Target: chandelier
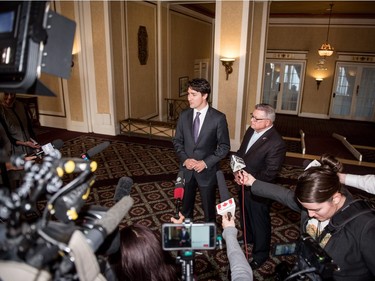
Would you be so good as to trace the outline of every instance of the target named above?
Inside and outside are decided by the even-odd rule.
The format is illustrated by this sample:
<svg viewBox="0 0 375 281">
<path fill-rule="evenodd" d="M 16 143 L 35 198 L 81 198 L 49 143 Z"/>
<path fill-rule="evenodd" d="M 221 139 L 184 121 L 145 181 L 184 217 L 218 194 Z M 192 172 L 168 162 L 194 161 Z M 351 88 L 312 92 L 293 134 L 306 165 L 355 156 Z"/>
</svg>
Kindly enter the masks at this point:
<svg viewBox="0 0 375 281">
<path fill-rule="evenodd" d="M 331 56 L 333 54 L 334 50 L 334 49 L 328 42 L 330 27 L 332 13 L 333 7 L 333 3 L 331 3 L 330 6 L 330 12 L 328 26 L 327 34 L 325 43 L 323 43 L 318 51 L 319 55 L 325 57 Z"/>
</svg>

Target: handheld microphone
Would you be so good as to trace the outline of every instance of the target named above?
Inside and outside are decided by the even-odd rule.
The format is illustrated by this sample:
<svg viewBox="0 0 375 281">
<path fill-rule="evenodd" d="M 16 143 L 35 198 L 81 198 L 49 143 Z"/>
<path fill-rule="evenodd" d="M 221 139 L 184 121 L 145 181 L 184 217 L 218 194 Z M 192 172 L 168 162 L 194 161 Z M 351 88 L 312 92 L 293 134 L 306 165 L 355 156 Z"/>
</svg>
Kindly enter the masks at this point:
<svg viewBox="0 0 375 281">
<path fill-rule="evenodd" d="M 114 196 L 114 200 L 116 203 L 120 201 L 123 197 L 128 196 L 129 196 L 131 192 L 131 188 L 133 184 L 133 180 L 131 178 L 127 177 L 121 177 L 119 180 L 117 185 L 116 188 Z"/>
<path fill-rule="evenodd" d="M 55 149 L 59 150 L 64 144 L 64 142 L 60 139 L 56 139 L 51 142 L 41 146 L 41 150 L 40 150 L 35 153 L 30 155 L 31 156 L 36 156 L 41 157 L 44 155 L 53 155 Z"/>
<path fill-rule="evenodd" d="M 231 198 L 227 185 L 226 186 L 224 175 L 220 169 L 216 173 L 217 181 L 219 189 L 220 199 L 221 203 L 217 205 L 216 206 L 217 212 L 218 214 L 224 216 L 222 215 L 227 214 L 228 218 L 228 220 L 231 220 L 231 218 L 235 213 L 235 209 L 236 207 L 234 198 Z"/>
<path fill-rule="evenodd" d="M 232 171 L 235 172 L 239 171 L 246 167 L 246 165 L 243 159 L 242 158 L 235 155 L 232 155 L 231 157 L 231 161 L 230 163 Z"/>
<path fill-rule="evenodd" d="M 303 163 L 303 167 L 305 167 L 304 171 L 305 169 L 305 171 L 310 168 L 313 167 L 321 166 L 321 164 L 318 160 L 314 159 L 313 161 L 307 160 L 306 159 Z"/>
<path fill-rule="evenodd" d="M 179 213 L 181 205 L 181 202 L 183 198 L 184 194 L 184 188 L 185 182 L 184 175 L 183 171 L 180 171 L 177 176 L 177 178 L 175 182 L 174 196 L 176 207 L 176 212 L 175 216 L 178 220 L 179 216 Z"/>
<path fill-rule="evenodd" d="M 24 166 L 26 162 L 25 157 L 30 156 L 35 156 L 41 159 L 44 155 L 50 155 L 56 158 L 57 158 L 61 157 L 60 153 L 55 151 L 58 150 L 63 146 L 64 142 L 60 139 L 56 139 L 51 142 L 46 144 L 41 147 L 43 149 L 36 151 L 36 152 L 29 155 L 12 155 L 10 158 L 11 164 L 17 167 L 22 167 Z"/>
<path fill-rule="evenodd" d="M 82 154 L 81 153 L 81 158 L 87 161 L 89 160 L 95 155 L 101 152 L 108 147 L 110 143 L 109 141 L 106 141 L 90 149 L 86 152 Z"/>
</svg>

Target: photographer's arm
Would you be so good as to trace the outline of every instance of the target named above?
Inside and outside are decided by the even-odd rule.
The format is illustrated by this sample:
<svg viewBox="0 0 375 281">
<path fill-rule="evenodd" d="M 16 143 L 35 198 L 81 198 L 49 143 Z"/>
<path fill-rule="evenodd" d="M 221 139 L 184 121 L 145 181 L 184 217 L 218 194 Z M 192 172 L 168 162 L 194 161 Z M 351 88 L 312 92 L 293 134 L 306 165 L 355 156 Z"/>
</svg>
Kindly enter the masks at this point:
<svg viewBox="0 0 375 281">
<path fill-rule="evenodd" d="M 370 175 L 372 174 L 366 175 L 360 175 L 348 174 L 338 173 L 339 178 L 341 183 L 350 186 L 360 189 L 372 194 L 375 194 L 375 175 Z"/>
<path fill-rule="evenodd" d="M 277 185 L 261 181 L 256 179 L 250 174 L 245 171 L 241 171 L 236 180 L 237 183 L 241 185 L 243 184 L 247 186 L 251 186 L 252 193 L 256 195 L 274 200 L 290 208 L 295 211 L 300 212 L 301 208 L 295 199 L 295 195 L 293 190 Z"/>
<path fill-rule="evenodd" d="M 237 233 L 238 231 L 235 226 L 234 216 L 229 221 L 227 215 L 224 215 L 222 219 L 222 225 L 224 230 L 223 233 L 223 238 L 225 239 L 227 247 L 227 254 L 230 266 L 231 272 L 231 281 L 246 281 L 253 280 L 253 272 L 239 244 L 237 238 Z"/>
</svg>

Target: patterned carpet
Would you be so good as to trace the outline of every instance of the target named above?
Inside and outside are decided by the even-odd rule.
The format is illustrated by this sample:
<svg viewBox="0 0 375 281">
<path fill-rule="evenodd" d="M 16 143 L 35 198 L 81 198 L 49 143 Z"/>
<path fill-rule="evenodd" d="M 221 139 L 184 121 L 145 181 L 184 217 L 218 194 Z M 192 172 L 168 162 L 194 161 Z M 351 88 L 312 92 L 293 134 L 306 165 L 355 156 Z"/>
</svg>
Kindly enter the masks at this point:
<svg viewBox="0 0 375 281">
<path fill-rule="evenodd" d="M 156 232 L 160 234 L 161 225 L 169 221 L 175 210 L 175 204 L 173 198 L 174 183 L 178 170 L 178 161 L 170 142 L 161 142 L 150 140 L 146 140 L 136 143 L 123 136 L 115 137 L 106 137 L 89 135 L 77 136 L 69 140 L 64 140 L 64 146 L 61 150 L 63 157 L 79 157 L 81 153 L 105 141 L 110 141 L 110 146 L 102 152 L 96 155 L 92 159 L 98 162 L 98 169 L 95 173 L 97 177 L 86 204 L 111 207 L 116 186 L 119 179 L 124 176 L 131 177 L 134 182 L 131 193 L 134 203 L 129 213 L 122 222 L 120 227 L 135 223 L 140 223 L 146 225 Z M 228 262 L 225 249 L 197 252 L 194 261 L 194 273 L 199 280 L 228 280 L 227 275 Z M 280 204 L 274 202 L 271 209 L 272 227 L 272 243 L 286 242 L 298 238 L 299 234 L 299 215 Z M 272 274 L 276 265 L 283 260 L 293 263 L 293 256 L 279 258 L 271 257 L 264 266 L 254 272 L 254 280 L 274 280 Z M 302 170 L 300 166 L 284 165 L 278 181 L 278 183 L 292 188 Z M 237 199 L 237 191 L 234 185 L 232 174 L 230 170 L 229 160 L 225 159 L 221 164 L 221 168 L 225 176 L 227 184 L 233 196 Z M 194 222 L 203 221 L 203 212 L 200 205 L 200 199 L 198 195 L 194 218 Z M 41 201 L 38 206 L 41 210 L 44 206 L 45 202 Z M 217 192 L 217 202 L 219 203 L 219 196 Z M 365 197 L 365 194 L 359 194 L 360 197 Z M 221 225 L 219 216 L 217 222 Z M 237 209 L 237 218 L 240 216 Z M 220 226 L 217 232 L 221 232 Z"/>
</svg>

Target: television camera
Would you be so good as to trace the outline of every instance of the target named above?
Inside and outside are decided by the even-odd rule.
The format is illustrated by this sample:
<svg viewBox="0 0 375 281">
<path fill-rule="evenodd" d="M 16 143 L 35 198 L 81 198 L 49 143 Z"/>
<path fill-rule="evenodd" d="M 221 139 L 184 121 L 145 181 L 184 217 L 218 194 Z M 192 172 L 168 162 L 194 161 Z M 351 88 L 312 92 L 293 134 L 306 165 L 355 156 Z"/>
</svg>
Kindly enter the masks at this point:
<svg viewBox="0 0 375 281">
<path fill-rule="evenodd" d="M 61 77 L 66 79 L 70 77 L 72 58 L 72 52 L 76 23 L 58 14 L 51 9 L 49 1 L 1 1 L 0 4 L 0 77 L 0 91 L 9 92 L 55 96 L 39 79 L 42 72 Z"/>
<path fill-rule="evenodd" d="M 334 271 L 338 270 L 338 266 L 333 261 L 331 257 L 321 247 L 317 241 L 307 234 L 302 234 L 299 240 L 294 242 L 288 243 L 276 244 L 274 247 L 273 256 L 297 255 L 297 260 L 294 266 L 290 267 L 285 261 L 277 265 L 275 271 L 275 281 L 290 280 L 309 280 L 314 281 L 331 280 Z"/>
<path fill-rule="evenodd" d="M 6 188 L 0 188 L 0 218 L 4 221 L 0 226 L 0 279 L 4 281 L 14 280 L 105 280 L 104 276 L 115 276 L 112 274 L 106 274 L 108 269 L 107 256 L 118 250 L 119 241 L 118 230 L 118 225 L 132 206 L 134 200 L 129 196 L 123 196 L 113 207 L 108 210 L 104 208 L 84 208 L 85 202 L 95 181 L 94 173 L 97 167 L 96 162 L 77 158 L 62 158 L 60 152 L 56 149 L 43 157 L 43 162 L 39 164 L 23 160 L 22 156 L 13 157 L 13 161 L 23 165 L 25 172 L 23 183 L 15 191 L 10 191 Z M 41 216 L 36 218 L 28 218 L 29 211 L 45 197 L 46 205 Z M 76 177 L 66 184 L 62 179 L 63 175 L 75 173 Z"/>
</svg>

